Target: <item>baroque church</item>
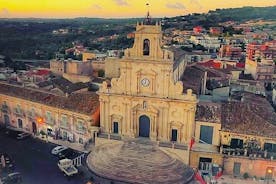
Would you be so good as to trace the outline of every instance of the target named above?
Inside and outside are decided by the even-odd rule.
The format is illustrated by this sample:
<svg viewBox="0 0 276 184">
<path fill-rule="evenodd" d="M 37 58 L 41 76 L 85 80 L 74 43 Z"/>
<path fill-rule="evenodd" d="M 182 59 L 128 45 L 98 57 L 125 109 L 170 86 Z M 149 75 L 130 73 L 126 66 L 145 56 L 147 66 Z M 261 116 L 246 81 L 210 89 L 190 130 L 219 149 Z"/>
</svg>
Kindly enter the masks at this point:
<svg viewBox="0 0 276 184">
<path fill-rule="evenodd" d="M 162 32 L 160 23 L 152 24 L 148 17 L 143 23 L 137 23 L 136 27 L 134 44 L 132 48 L 125 50 L 123 58 L 118 61 L 120 64 L 120 77 L 111 79 L 111 86 L 104 82 L 99 91 L 100 109 L 101 133 L 111 134 L 115 134 L 119 136 L 133 138 L 144 137 L 154 141 L 159 141 L 168 142 L 172 141 L 182 144 L 188 144 L 194 135 L 195 129 L 195 115 L 197 99 L 189 88 L 185 94 L 183 91 L 183 85 L 181 81 L 174 82 L 173 75 L 174 53 L 168 50 L 162 48 Z"/>
</svg>

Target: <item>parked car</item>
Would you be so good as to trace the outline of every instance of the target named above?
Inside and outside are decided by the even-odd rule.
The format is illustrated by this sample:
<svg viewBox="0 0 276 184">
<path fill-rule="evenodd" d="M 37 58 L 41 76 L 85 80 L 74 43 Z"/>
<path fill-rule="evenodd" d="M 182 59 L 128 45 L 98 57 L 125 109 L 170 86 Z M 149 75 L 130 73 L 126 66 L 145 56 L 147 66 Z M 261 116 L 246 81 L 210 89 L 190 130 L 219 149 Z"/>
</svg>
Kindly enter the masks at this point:
<svg viewBox="0 0 276 184">
<path fill-rule="evenodd" d="M 68 147 L 60 145 L 61 146 L 56 146 L 56 147 L 52 149 L 51 153 L 54 155 L 57 155 L 61 152 L 68 149 Z"/>
<path fill-rule="evenodd" d="M 58 165 L 59 169 L 67 176 L 72 176 L 78 173 L 78 169 L 73 165 L 73 161 L 69 159 L 63 159 L 59 161 L 57 165 Z"/>
<path fill-rule="evenodd" d="M 23 133 L 23 132 L 15 130 L 7 129 L 5 133 L 9 136 L 13 138 L 17 138 L 19 134 Z"/>
<path fill-rule="evenodd" d="M 73 159 L 79 156 L 80 154 L 79 152 L 74 150 L 70 148 L 67 149 L 62 151 L 58 153 L 58 157 L 61 159 L 67 158 L 69 159 Z"/>
<path fill-rule="evenodd" d="M 31 136 L 31 134 L 24 132 L 21 133 L 20 132 L 16 138 L 19 140 L 22 140 L 27 138 Z"/>
<path fill-rule="evenodd" d="M 18 172 L 13 172 L 15 173 L 11 173 L 6 176 L 7 177 L 2 178 L 2 180 L 1 180 L 3 184 L 18 184 L 22 183 L 22 177 L 20 173 Z"/>
</svg>

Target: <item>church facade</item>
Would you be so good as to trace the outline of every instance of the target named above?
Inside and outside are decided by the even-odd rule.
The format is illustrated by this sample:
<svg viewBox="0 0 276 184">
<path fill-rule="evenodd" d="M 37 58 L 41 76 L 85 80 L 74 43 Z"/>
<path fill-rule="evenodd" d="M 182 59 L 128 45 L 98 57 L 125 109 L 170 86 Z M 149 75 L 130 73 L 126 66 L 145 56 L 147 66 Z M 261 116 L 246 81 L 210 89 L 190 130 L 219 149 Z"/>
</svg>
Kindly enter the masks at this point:
<svg viewBox="0 0 276 184">
<path fill-rule="evenodd" d="M 195 129 L 195 115 L 197 100 L 196 96 L 192 94 L 192 90 L 187 90 L 187 93 L 183 94 L 183 84 L 179 81 L 174 83 L 173 76 L 173 70 L 174 56 L 173 52 L 161 48 L 162 35 L 161 26 L 158 22 L 154 25 L 138 23 L 136 28 L 134 44 L 132 48 L 125 50 L 124 56 L 120 61 L 120 77 L 111 79 L 111 86 L 104 82 L 99 91 L 100 109 L 101 133 L 116 134 L 122 137 L 129 137 L 133 138 L 142 137 L 146 137 L 154 141 L 174 142 L 184 144 L 188 144 L 194 135 Z"/>
</svg>

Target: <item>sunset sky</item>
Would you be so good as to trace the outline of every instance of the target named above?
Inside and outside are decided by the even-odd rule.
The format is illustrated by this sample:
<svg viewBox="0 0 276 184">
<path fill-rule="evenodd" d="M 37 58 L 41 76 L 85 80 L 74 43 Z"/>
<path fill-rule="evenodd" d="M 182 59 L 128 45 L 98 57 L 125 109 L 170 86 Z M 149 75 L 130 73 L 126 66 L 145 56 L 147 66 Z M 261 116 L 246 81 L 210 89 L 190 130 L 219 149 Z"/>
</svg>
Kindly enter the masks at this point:
<svg viewBox="0 0 276 184">
<path fill-rule="evenodd" d="M 149 9 L 153 17 L 158 17 L 182 15 L 195 12 L 206 12 L 211 9 L 248 6 L 272 6 L 276 5 L 276 0 L 0 0 L 0 18 L 12 18 L 16 17 L 20 18 L 25 17 L 50 18 L 63 18 L 86 17 L 102 17 L 106 18 L 137 17 L 143 17 L 147 11 L 146 3 L 148 2 L 150 5 Z"/>
</svg>

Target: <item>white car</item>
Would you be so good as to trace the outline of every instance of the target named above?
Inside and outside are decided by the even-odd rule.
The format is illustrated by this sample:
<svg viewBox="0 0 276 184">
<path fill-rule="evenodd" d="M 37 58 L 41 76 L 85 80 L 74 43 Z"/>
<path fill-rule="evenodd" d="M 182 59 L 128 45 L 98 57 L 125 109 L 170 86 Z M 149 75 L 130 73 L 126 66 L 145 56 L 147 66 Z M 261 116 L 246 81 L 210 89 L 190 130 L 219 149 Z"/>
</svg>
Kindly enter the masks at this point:
<svg viewBox="0 0 276 184">
<path fill-rule="evenodd" d="M 60 145 L 62 146 L 58 146 L 52 149 L 51 153 L 54 155 L 56 155 L 62 151 L 68 149 L 68 147 L 64 146 Z"/>
<path fill-rule="evenodd" d="M 70 159 L 61 159 L 63 160 L 59 160 L 58 165 L 59 169 L 67 176 L 71 176 L 76 174 L 78 173 L 78 169 L 73 165 L 73 161 Z"/>
</svg>

